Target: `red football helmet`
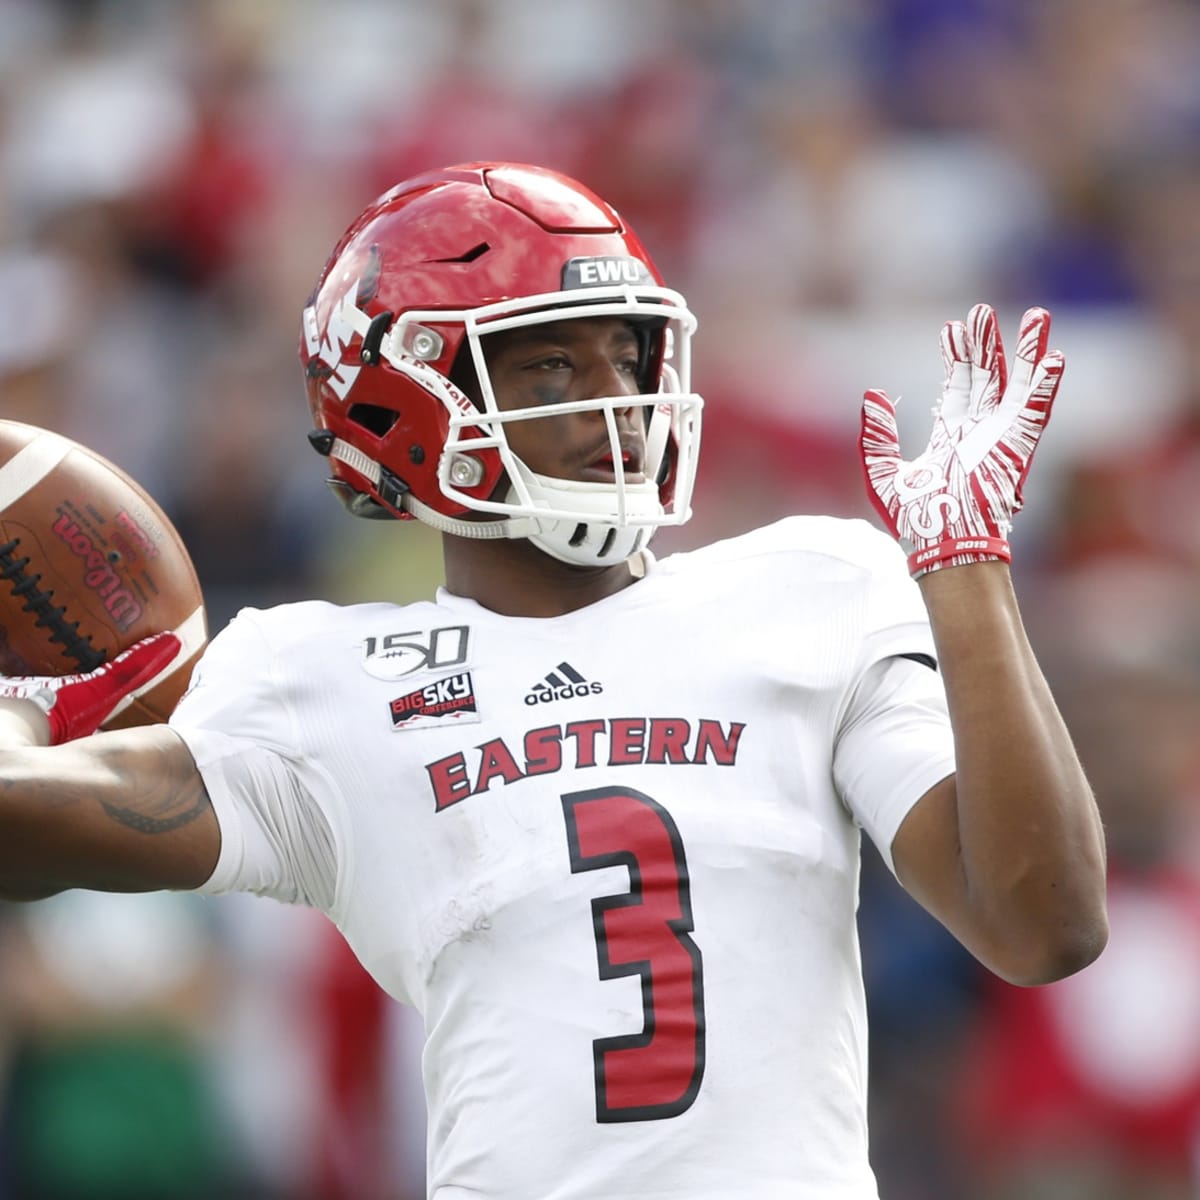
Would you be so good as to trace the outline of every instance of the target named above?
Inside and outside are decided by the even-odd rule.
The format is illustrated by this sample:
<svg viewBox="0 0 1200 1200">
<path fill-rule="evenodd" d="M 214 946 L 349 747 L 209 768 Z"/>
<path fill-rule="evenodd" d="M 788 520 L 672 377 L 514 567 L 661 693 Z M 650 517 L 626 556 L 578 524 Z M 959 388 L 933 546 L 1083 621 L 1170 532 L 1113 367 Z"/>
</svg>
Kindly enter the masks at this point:
<svg viewBox="0 0 1200 1200">
<path fill-rule="evenodd" d="M 588 565 L 621 561 L 644 547 L 655 527 L 688 520 L 699 444 L 701 398 L 690 391 L 690 337 L 697 324 L 681 295 L 667 288 L 637 237 L 614 210 L 581 184 L 553 171 L 519 164 L 472 163 L 439 170 L 401 183 L 374 202 L 355 220 L 336 246 L 304 313 L 300 351 L 314 423 L 310 441 L 331 463 L 331 486 L 355 514 L 419 519 L 451 534 L 475 538 L 526 537 L 562 561 Z M 488 373 L 480 338 L 520 326 L 587 316 L 626 317 L 643 340 L 641 393 L 500 412 Z M 603 412 L 613 447 L 613 484 L 554 479 L 534 473 L 510 450 L 504 429 L 511 421 L 582 410 Z M 645 483 L 625 480 L 614 411 L 639 406 L 645 415 Z M 480 396 L 473 400 L 453 378 L 472 368 Z"/>
</svg>

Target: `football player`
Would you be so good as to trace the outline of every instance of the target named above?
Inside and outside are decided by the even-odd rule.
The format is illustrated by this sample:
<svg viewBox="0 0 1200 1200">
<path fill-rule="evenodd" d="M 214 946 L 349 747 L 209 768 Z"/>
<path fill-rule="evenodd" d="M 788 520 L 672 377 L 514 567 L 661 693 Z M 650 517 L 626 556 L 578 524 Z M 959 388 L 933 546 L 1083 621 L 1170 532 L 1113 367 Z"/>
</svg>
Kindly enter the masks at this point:
<svg viewBox="0 0 1200 1200">
<path fill-rule="evenodd" d="M 513 164 L 468 164 L 410 179 L 371 204 L 338 241 L 303 316 L 300 348 L 316 448 L 336 495 L 359 517 L 427 522 L 445 534 L 445 585 L 425 603 L 301 604 L 241 612 L 210 644 L 169 726 L 92 734 L 120 699 L 152 679 L 177 650 L 169 636 L 145 642 L 89 677 L 8 681 L 6 748 L 0 756 L 0 889 L 22 900 L 68 888 L 246 890 L 326 912 L 377 981 L 424 1016 L 431 1197 L 869 1200 L 878 1194 L 867 1154 L 865 1006 L 855 922 L 862 829 L 905 887 L 999 977 L 1030 986 L 1061 978 L 1089 964 L 1105 945 L 1104 844 L 1093 798 L 1024 633 L 1010 577 L 1008 529 L 1063 372 L 1043 309 L 1026 312 L 1009 369 L 993 310 L 982 304 L 941 331 L 946 383 L 927 449 L 902 459 L 891 400 L 880 390 L 866 393 L 860 450 L 884 533 L 865 521 L 799 516 L 693 552 L 657 560 L 648 545 L 656 528 L 688 519 L 703 408 L 689 378 L 694 316 L 619 214 L 581 184 L 548 170 Z M 381 528 L 380 553 L 403 553 L 403 543 Z"/>
</svg>

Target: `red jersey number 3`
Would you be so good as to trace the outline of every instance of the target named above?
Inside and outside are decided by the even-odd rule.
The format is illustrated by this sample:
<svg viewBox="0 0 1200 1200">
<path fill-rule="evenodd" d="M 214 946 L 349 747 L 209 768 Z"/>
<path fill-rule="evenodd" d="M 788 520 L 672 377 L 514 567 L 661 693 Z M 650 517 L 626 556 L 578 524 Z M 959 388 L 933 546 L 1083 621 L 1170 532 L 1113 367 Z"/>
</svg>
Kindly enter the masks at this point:
<svg viewBox="0 0 1200 1200">
<path fill-rule="evenodd" d="M 562 796 L 572 874 L 613 866 L 626 866 L 631 880 L 628 891 L 591 900 L 600 979 L 605 980 L 640 974 L 644 1014 L 642 1033 L 599 1038 L 593 1042 L 597 1122 L 606 1123 L 663 1119 L 681 1115 L 695 1102 L 704 1072 L 705 1030 L 701 952 L 690 935 L 694 928 L 686 858 L 680 833 L 670 813 L 650 797 L 631 788 L 597 788 Z"/>
</svg>

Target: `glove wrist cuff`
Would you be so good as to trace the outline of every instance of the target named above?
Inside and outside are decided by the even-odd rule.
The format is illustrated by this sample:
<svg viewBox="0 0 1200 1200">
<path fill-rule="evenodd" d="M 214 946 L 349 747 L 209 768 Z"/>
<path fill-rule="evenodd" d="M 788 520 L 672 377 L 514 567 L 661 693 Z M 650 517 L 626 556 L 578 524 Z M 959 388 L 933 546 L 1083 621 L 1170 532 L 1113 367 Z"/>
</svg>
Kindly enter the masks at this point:
<svg viewBox="0 0 1200 1200">
<path fill-rule="evenodd" d="M 961 537 L 949 539 L 917 550 L 908 557 L 908 567 L 914 579 L 941 567 L 987 561 L 1011 561 L 1011 550 L 1007 540 L 999 537 Z"/>
</svg>

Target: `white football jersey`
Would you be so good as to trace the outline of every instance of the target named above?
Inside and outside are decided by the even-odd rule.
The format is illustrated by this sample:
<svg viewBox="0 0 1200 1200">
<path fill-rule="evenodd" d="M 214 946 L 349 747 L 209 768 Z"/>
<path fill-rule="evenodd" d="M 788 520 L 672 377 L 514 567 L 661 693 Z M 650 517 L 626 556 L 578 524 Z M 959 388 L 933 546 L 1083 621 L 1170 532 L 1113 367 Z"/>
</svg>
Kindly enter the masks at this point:
<svg viewBox="0 0 1200 1200">
<path fill-rule="evenodd" d="M 424 1014 L 429 1194 L 439 1199 L 571 1200 L 652 1197 L 656 1200 L 867 1200 L 878 1194 L 867 1154 L 865 1006 L 856 929 L 861 826 L 889 861 L 892 837 L 914 802 L 955 768 L 940 677 L 902 655 L 934 655 L 924 606 L 895 543 L 862 521 L 795 518 L 698 551 L 649 562 L 645 578 L 596 604 L 558 618 L 507 618 L 442 590 L 434 603 L 338 607 L 317 601 L 241 613 L 212 643 L 172 723 L 193 750 L 221 824 L 222 855 L 206 891 L 250 890 L 327 911 L 380 985 Z"/>
</svg>

